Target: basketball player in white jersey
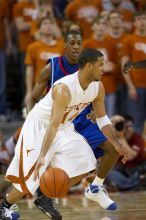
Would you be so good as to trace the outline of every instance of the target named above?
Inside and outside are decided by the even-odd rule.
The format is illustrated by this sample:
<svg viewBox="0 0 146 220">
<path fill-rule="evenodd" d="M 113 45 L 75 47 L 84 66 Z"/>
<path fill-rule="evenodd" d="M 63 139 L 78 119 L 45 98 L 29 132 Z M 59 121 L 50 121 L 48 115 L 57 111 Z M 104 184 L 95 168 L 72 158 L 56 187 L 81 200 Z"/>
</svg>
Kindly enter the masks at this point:
<svg viewBox="0 0 146 220">
<path fill-rule="evenodd" d="M 90 147 L 81 135 L 74 131 L 72 120 L 88 105 L 92 102 L 97 119 L 96 119 L 99 126 L 102 131 L 113 145 L 120 155 L 123 155 L 123 161 L 127 161 L 127 153 L 118 140 L 112 128 L 111 123 L 105 112 L 104 99 L 104 89 L 100 80 L 102 76 L 103 72 L 102 72 L 104 60 L 103 54 L 97 50 L 88 48 L 81 53 L 79 57 L 79 64 L 80 70 L 74 74 L 65 77 L 55 82 L 52 88 L 46 96 L 31 110 L 26 119 L 16 146 L 15 156 L 6 173 L 6 178 L 14 184 L 12 189 L 0 206 L 0 220 L 10 220 L 13 218 L 9 214 L 9 208 L 27 193 L 34 194 L 39 185 L 39 178 L 48 166 L 58 167 L 66 171 L 70 179 L 70 185 L 74 185 L 86 175 L 91 170 L 95 169 L 96 163 L 96 159 Z M 89 197 L 93 200 L 95 200 L 96 194 L 89 190 Z"/>
</svg>

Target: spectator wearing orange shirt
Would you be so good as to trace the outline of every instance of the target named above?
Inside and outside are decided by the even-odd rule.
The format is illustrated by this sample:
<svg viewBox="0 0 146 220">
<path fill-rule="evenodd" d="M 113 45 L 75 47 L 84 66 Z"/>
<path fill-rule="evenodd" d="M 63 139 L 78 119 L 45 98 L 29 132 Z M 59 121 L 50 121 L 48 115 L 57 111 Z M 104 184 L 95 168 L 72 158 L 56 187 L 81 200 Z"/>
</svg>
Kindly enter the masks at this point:
<svg viewBox="0 0 146 220">
<path fill-rule="evenodd" d="M 124 77 L 128 88 L 128 109 L 130 113 L 135 120 L 135 127 L 137 132 L 141 134 L 142 134 L 144 127 L 144 122 L 146 118 L 146 84 L 145 69 L 133 69 L 135 70 L 131 70 L 128 74 L 123 74 Z M 129 60 L 136 62 L 137 61 L 142 60 L 146 58 L 146 13 L 141 12 L 143 13 L 137 13 L 135 16 L 134 22 L 135 30 L 133 34 L 127 38 L 125 40 L 122 52 L 123 52 L 122 62 L 122 66 L 123 65 Z"/>
<path fill-rule="evenodd" d="M 39 74 L 41 70 L 45 65 L 48 59 L 52 58 L 50 57 L 60 56 L 64 51 L 63 44 L 63 40 L 61 39 L 55 39 L 52 34 L 51 29 L 52 26 L 51 19 L 48 17 L 41 19 L 39 28 L 41 39 L 29 45 L 29 47 L 28 47 L 25 59 L 26 69 L 26 90 L 25 103 L 26 103 L 32 91 L 33 87 L 37 80 Z"/>
<path fill-rule="evenodd" d="M 36 6 L 37 14 L 37 19 L 33 20 L 32 23 L 30 33 L 33 38 L 37 40 L 39 39 L 39 35 L 38 24 L 39 20 L 43 18 L 43 17 L 47 17 L 47 16 L 51 18 L 52 24 L 52 34 L 54 34 L 54 37 L 57 38 L 61 38 L 62 34 L 61 36 L 61 31 L 59 27 L 58 26 L 58 25 L 54 16 L 52 4 L 52 1 L 48 0 L 41 0 L 39 1 L 38 1 L 36 5 L 38 6 Z"/>
<path fill-rule="evenodd" d="M 86 38 L 90 37 L 92 34 L 91 25 L 94 19 L 98 16 L 99 12 L 101 9 L 101 0 L 72 0 L 67 6 L 65 10 L 65 17 L 69 19 L 74 22 L 78 22 L 81 27 L 83 31 L 83 37 Z"/>
<path fill-rule="evenodd" d="M 12 45 L 11 40 L 10 29 L 8 19 L 8 8 L 6 3 L 5 0 L 0 0 L 0 121 L 4 121 L 7 119 L 6 116 L 6 74 L 5 57 L 5 49 L 9 49 L 10 52 Z"/>
<path fill-rule="evenodd" d="M 20 94 L 21 92 L 21 100 L 23 100 L 25 92 L 25 70 L 24 59 L 27 47 L 33 40 L 31 36 L 30 35 L 31 24 L 32 20 L 36 18 L 36 11 L 35 6 L 32 0 L 21 0 L 16 3 L 13 8 L 13 17 L 16 28 L 18 32 L 18 45 L 20 68 L 20 73 L 19 77 L 21 86 L 20 89 L 21 89 Z"/>
<path fill-rule="evenodd" d="M 123 42 L 124 40 L 128 35 L 129 34 L 125 34 L 123 24 L 123 18 L 120 12 L 116 11 L 111 11 L 109 15 L 108 21 L 108 35 L 107 37 L 115 47 L 116 49 L 115 57 L 117 66 L 116 78 L 117 86 L 118 86 L 117 93 L 117 109 L 118 114 L 126 114 L 126 106 L 127 94 L 125 82 L 121 72 L 121 55 L 122 57 L 121 51 L 123 46 Z"/>
<path fill-rule="evenodd" d="M 104 10 L 106 10 L 111 11 L 116 10 L 120 11 L 123 16 L 123 24 L 126 31 L 131 32 L 132 28 L 132 21 L 133 15 L 136 11 L 136 9 L 132 1 L 130 0 L 102 0 L 102 6 Z"/>
<path fill-rule="evenodd" d="M 101 51 L 104 55 L 104 63 L 105 61 L 104 68 L 104 74 L 102 78 L 102 80 L 105 90 L 106 95 L 105 96 L 105 100 L 106 110 L 109 117 L 112 117 L 110 116 L 114 115 L 116 106 L 115 107 L 116 101 L 116 88 L 117 90 L 116 82 L 115 71 L 116 67 L 115 62 L 115 48 L 111 42 L 106 38 L 107 30 L 107 24 L 103 18 L 98 18 L 93 24 L 93 28 L 94 32 L 92 37 L 84 41 L 83 46 L 85 48 L 89 48 L 87 47 L 94 48 L 95 48 Z"/>
</svg>

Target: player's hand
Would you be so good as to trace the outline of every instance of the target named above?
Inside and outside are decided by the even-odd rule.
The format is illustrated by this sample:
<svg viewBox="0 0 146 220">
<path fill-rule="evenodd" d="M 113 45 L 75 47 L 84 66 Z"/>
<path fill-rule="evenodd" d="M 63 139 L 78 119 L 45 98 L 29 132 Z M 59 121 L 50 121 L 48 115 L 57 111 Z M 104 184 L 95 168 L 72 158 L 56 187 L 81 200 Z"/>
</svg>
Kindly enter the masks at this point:
<svg viewBox="0 0 146 220">
<path fill-rule="evenodd" d="M 126 63 L 123 68 L 123 70 L 122 70 L 124 74 L 127 74 L 133 67 L 134 69 L 134 62 L 130 61 L 126 62 Z"/>
<path fill-rule="evenodd" d="M 41 167 L 45 164 L 45 157 L 39 157 L 36 164 L 34 172 L 34 179 L 36 182 L 37 177 L 39 180 L 39 171 Z"/>
<path fill-rule="evenodd" d="M 95 112 L 91 110 L 91 112 L 90 113 L 86 115 L 86 118 L 90 120 L 92 123 L 96 124 L 96 117 L 94 113 Z"/>
</svg>

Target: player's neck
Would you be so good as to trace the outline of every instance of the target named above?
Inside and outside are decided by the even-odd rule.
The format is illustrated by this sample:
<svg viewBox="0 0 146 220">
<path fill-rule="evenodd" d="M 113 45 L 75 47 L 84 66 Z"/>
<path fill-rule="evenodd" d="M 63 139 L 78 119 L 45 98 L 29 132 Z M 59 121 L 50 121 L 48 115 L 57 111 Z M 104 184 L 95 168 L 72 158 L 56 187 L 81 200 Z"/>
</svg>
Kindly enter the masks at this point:
<svg viewBox="0 0 146 220">
<path fill-rule="evenodd" d="M 94 81 L 89 77 L 88 77 L 84 74 L 83 74 L 82 70 L 79 70 L 78 75 L 80 85 L 83 90 L 86 90 L 91 82 Z"/>
<path fill-rule="evenodd" d="M 65 57 L 69 64 L 77 64 L 77 60 L 75 60 L 71 59 L 66 53 Z"/>
</svg>

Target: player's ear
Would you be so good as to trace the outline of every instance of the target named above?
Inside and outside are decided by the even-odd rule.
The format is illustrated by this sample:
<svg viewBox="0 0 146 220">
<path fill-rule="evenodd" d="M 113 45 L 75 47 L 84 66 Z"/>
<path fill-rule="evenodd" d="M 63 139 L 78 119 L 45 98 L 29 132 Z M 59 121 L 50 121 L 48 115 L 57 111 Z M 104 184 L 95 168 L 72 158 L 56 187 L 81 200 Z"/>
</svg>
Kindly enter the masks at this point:
<svg viewBox="0 0 146 220">
<path fill-rule="evenodd" d="M 91 71 L 93 70 L 93 66 L 92 63 L 87 63 L 88 70 Z"/>
</svg>

